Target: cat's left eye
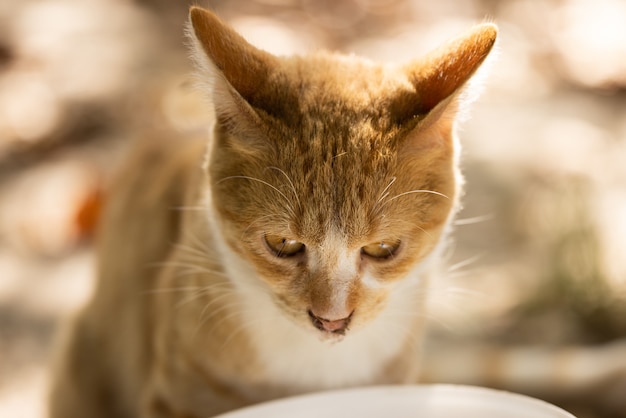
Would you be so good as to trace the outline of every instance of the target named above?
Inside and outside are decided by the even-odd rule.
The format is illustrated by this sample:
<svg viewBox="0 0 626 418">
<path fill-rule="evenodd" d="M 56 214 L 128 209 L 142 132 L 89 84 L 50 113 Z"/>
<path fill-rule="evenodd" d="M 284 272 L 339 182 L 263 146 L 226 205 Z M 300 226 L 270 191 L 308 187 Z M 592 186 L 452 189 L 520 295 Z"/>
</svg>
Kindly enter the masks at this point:
<svg viewBox="0 0 626 418">
<path fill-rule="evenodd" d="M 387 259 L 393 256 L 397 251 L 400 245 L 400 240 L 383 240 L 378 242 L 367 245 L 361 248 L 361 252 L 366 255 L 379 260 Z"/>
<path fill-rule="evenodd" d="M 305 247 L 304 244 L 298 241 L 280 236 L 276 235 L 266 234 L 265 237 L 265 241 L 270 250 L 278 257 L 291 257 L 303 252 Z"/>
</svg>

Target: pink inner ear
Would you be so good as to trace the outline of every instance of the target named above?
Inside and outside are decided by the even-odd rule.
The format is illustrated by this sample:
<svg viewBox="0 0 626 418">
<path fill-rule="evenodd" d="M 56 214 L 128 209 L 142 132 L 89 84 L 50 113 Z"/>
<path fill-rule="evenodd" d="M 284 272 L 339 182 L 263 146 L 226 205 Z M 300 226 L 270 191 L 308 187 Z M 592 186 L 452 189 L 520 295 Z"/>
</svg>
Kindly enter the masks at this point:
<svg viewBox="0 0 626 418">
<path fill-rule="evenodd" d="M 405 72 L 409 75 L 409 80 L 415 87 L 415 99 L 413 116 L 430 112 L 436 106 L 462 88 L 484 61 L 493 47 L 497 34 L 497 28 L 491 24 L 484 24 L 473 28 L 470 32 L 446 44 L 430 53 L 423 59 L 406 67 Z"/>
</svg>

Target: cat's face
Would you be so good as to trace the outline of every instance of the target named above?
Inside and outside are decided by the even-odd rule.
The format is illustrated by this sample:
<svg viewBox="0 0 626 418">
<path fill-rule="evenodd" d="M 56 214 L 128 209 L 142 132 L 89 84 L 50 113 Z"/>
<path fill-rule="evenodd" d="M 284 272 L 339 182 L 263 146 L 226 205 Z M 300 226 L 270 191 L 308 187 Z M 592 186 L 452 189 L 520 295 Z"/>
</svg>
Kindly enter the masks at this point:
<svg viewBox="0 0 626 418">
<path fill-rule="evenodd" d="M 352 58 L 322 54 L 301 58 L 276 58 L 255 49 L 206 12 L 192 12 L 192 25 L 199 43 L 212 60 L 201 64 L 216 77 L 211 81 L 217 119 L 214 139 L 210 149 L 208 185 L 226 246 L 249 265 L 278 308 L 293 321 L 325 338 L 336 339 L 366 325 L 387 308 L 389 292 L 401 281 L 418 280 L 410 274 L 430 253 L 439 241 L 457 201 L 459 183 L 453 127 L 457 104 L 454 94 L 480 64 L 493 43 L 494 31 L 488 43 L 481 32 L 483 49 L 466 58 L 456 50 L 465 65 L 436 61 L 405 68 L 379 66 Z M 451 65 L 456 72 L 450 80 L 441 80 L 441 71 Z M 217 46 L 233 42 L 227 54 Z"/>
<path fill-rule="evenodd" d="M 267 115 L 261 115 L 258 129 L 234 136 L 219 127 L 209 167 L 213 200 L 225 228 L 228 244 L 239 256 L 252 264 L 260 279 L 271 289 L 275 302 L 292 318 L 306 326 L 314 326 L 323 332 L 339 334 L 365 323 L 385 307 L 388 289 L 395 281 L 403 280 L 412 267 L 430 252 L 438 240 L 456 197 L 456 176 L 452 148 L 436 141 L 437 134 L 430 129 L 421 130 L 413 123 L 407 128 L 397 125 L 381 109 L 380 85 L 386 74 L 376 67 L 350 63 L 329 64 L 329 57 L 322 57 L 325 66 L 312 60 L 297 62 L 299 66 L 326 67 L 326 89 L 316 77 L 307 78 L 300 69 L 300 85 L 303 90 L 299 101 L 292 105 L 286 122 Z M 358 84 L 362 97 L 355 101 L 351 91 L 341 93 L 328 84 L 348 86 L 355 77 L 372 82 L 371 87 L 364 81 Z M 288 83 L 280 87 L 281 92 L 294 87 Z M 408 148 L 421 146 L 419 152 Z"/>
</svg>

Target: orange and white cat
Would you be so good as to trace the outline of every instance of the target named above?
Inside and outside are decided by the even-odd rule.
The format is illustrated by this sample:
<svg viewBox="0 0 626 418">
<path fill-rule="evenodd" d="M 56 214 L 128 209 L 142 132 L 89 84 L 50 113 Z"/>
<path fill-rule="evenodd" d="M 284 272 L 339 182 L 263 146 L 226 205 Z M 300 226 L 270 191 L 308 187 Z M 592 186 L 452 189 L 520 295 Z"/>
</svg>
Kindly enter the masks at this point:
<svg viewBox="0 0 626 418">
<path fill-rule="evenodd" d="M 436 273 L 445 236 L 458 205 L 461 183 L 455 127 L 456 116 L 463 104 L 465 87 L 489 54 L 497 37 L 494 24 L 480 25 L 422 58 L 402 66 L 380 65 L 358 58 L 325 53 L 280 58 L 255 48 L 207 10 L 191 8 L 190 31 L 201 84 L 215 109 L 215 125 L 207 137 L 194 139 L 152 138 L 135 153 L 112 189 L 100 231 L 98 246 L 98 283 L 93 299 L 76 319 L 57 370 L 51 401 L 52 418 L 93 417 L 206 417 L 260 401 L 317 390 L 375 384 L 417 382 L 419 370 L 420 348 L 429 278 Z"/>
</svg>

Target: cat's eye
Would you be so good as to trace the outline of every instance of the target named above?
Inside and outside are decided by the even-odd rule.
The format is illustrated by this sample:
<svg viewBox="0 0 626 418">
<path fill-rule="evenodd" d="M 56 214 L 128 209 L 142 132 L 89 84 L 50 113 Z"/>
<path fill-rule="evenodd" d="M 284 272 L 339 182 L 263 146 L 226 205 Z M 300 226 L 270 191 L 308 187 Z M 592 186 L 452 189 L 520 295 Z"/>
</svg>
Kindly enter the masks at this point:
<svg viewBox="0 0 626 418">
<path fill-rule="evenodd" d="M 284 237 L 270 234 L 265 234 L 265 241 L 270 250 L 278 257 L 291 257 L 303 252 L 305 247 L 304 244 L 298 241 Z"/>
<path fill-rule="evenodd" d="M 373 258 L 381 260 L 390 258 L 395 254 L 400 246 L 400 240 L 383 240 L 365 246 L 361 248 L 361 252 L 366 255 Z"/>
</svg>

